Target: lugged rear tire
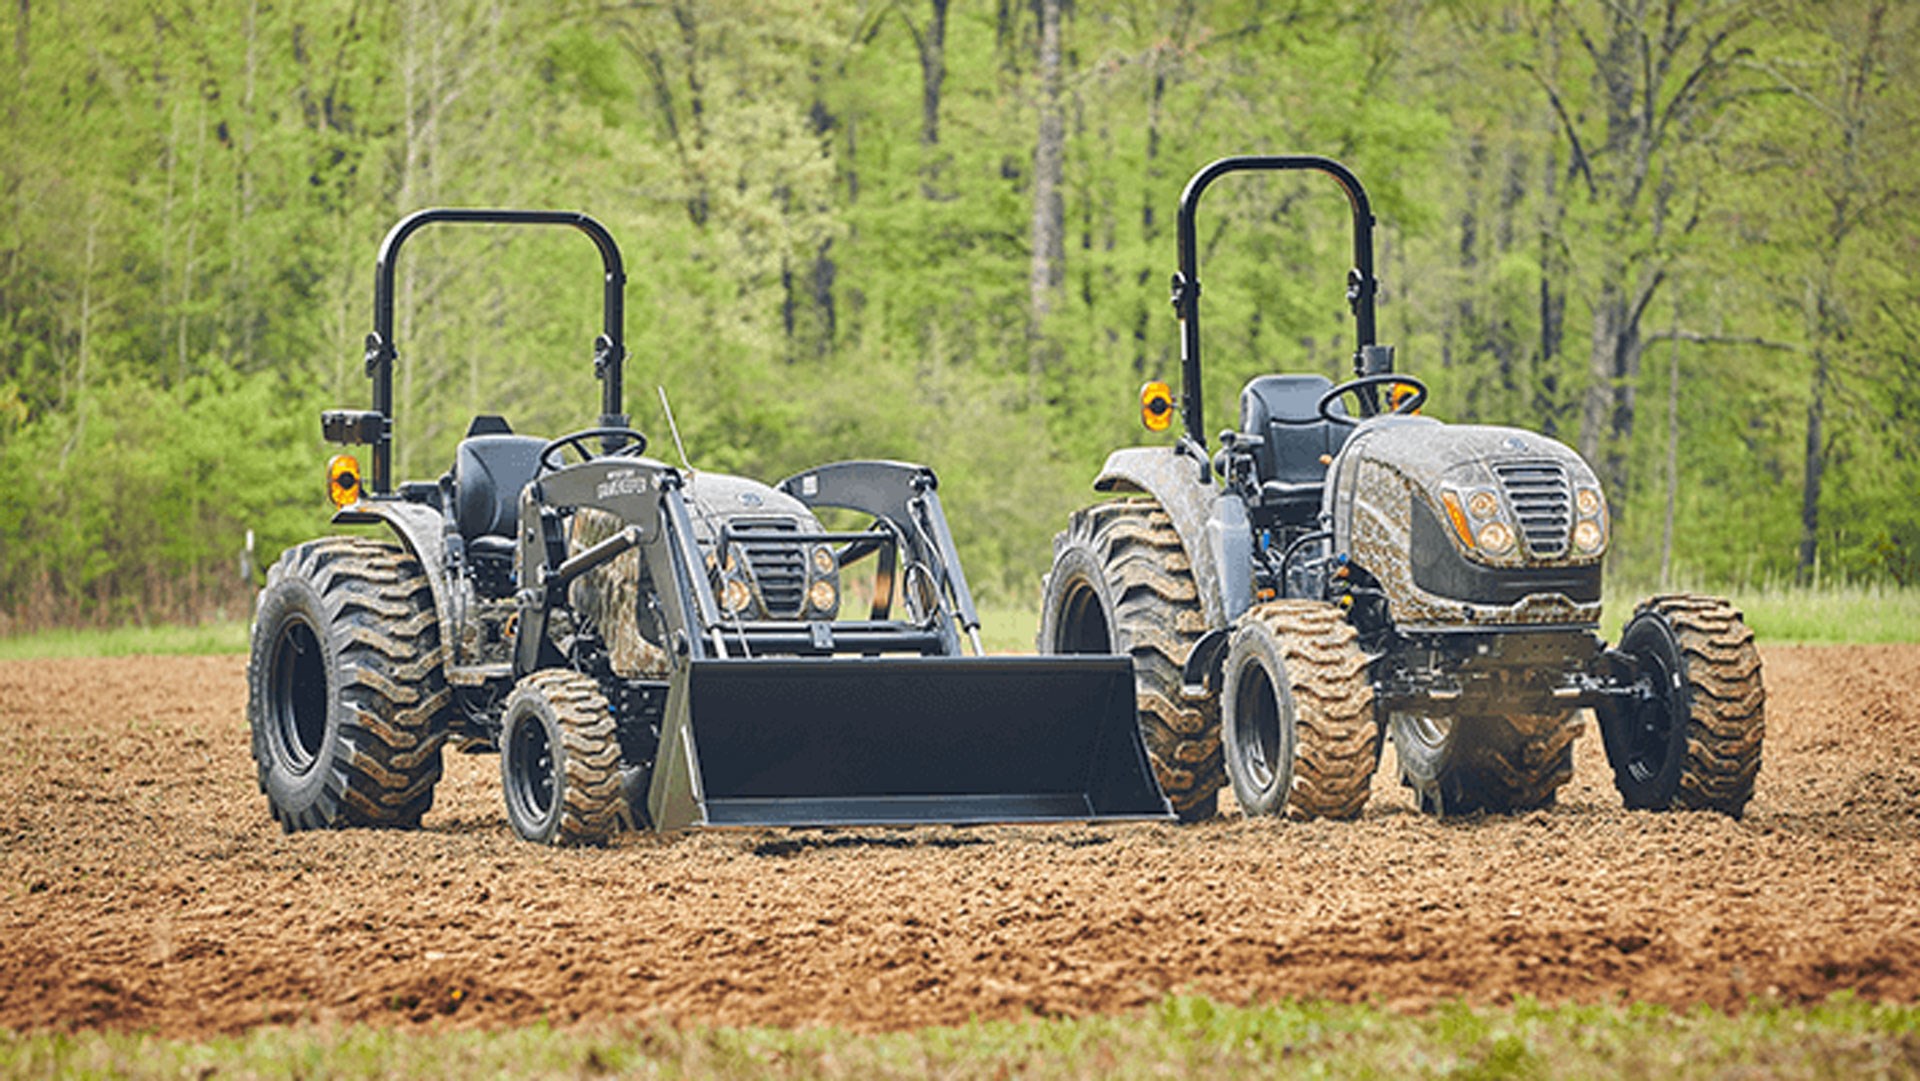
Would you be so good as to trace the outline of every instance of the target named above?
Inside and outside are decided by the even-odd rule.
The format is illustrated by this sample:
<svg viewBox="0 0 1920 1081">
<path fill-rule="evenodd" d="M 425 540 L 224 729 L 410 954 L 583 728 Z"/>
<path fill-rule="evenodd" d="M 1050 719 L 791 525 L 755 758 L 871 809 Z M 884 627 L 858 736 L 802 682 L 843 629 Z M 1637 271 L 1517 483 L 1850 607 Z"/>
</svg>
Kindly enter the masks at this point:
<svg viewBox="0 0 1920 1081">
<path fill-rule="evenodd" d="M 1651 676 L 1655 697 L 1643 702 L 1626 701 L 1601 713 L 1608 758 L 1625 804 L 1630 809 L 1705 809 L 1739 817 L 1750 799 L 1759 770 L 1765 730 L 1765 695 L 1760 657 L 1741 613 L 1723 598 L 1670 593 L 1643 599 L 1621 634 L 1619 650 L 1635 658 Z"/>
<path fill-rule="evenodd" d="M 1242 616 L 1229 641 L 1221 699 L 1225 767 L 1238 803 L 1248 816 L 1284 814 L 1294 818 L 1354 819 L 1367 802 L 1379 756 L 1379 731 L 1366 655 L 1359 647 L 1354 629 L 1335 606 L 1318 601 L 1286 600 L 1256 605 Z"/>
<path fill-rule="evenodd" d="M 1044 584 L 1038 650 L 1044 654 L 1125 653 L 1133 657 L 1139 726 L 1158 782 L 1182 821 L 1199 821 L 1215 814 L 1218 792 L 1224 782 L 1217 697 L 1196 701 L 1182 697 L 1182 664 L 1207 625 L 1191 565 L 1168 515 L 1156 501 L 1114 501 L 1075 511 L 1067 530 L 1054 538 L 1054 562 Z"/>
<path fill-rule="evenodd" d="M 1405 783 L 1413 789 L 1422 812 L 1447 816 L 1474 812 L 1517 813 L 1551 806 L 1573 773 L 1573 747 L 1583 724 L 1578 714 L 1570 711 L 1544 714 L 1478 715 L 1459 718 L 1433 718 L 1401 713 L 1391 715 L 1388 726 Z"/>
<path fill-rule="evenodd" d="M 620 828 L 620 815 L 628 804 L 615 722 L 605 697 L 591 678 L 567 669 L 548 669 L 530 674 L 518 683 L 504 706 L 501 742 L 502 783 L 509 821 L 518 837 L 538 843 L 567 846 L 602 844 Z"/>
<path fill-rule="evenodd" d="M 248 714 L 259 785 L 274 817 L 287 832 L 354 826 L 415 828 L 433 803 L 451 698 L 442 670 L 443 653 L 430 585 L 421 564 L 397 545 L 355 537 L 333 537 L 289 548 L 272 567 L 258 600 L 251 635 Z"/>
</svg>

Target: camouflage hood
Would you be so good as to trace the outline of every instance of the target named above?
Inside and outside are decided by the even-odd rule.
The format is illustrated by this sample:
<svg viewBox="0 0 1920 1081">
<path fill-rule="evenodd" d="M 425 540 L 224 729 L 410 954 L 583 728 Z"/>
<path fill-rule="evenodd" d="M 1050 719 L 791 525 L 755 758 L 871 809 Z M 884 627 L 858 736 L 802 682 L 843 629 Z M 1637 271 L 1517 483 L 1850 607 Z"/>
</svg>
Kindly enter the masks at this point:
<svg viewBox="0 0 1920 1081">
<path fill-rule="evenodd" d="M 1576 452 L 1560 442 L 1539 434 L 1509 427 L 1444 424 L 1428 417 L 1387 417 L 1360 426 L 1341 453 L 1341 464 L 1364 457 L 1380 463 L 1435 498 L 1443 483 L 1463 487 L 1495 484 L 1494 466 L 1514 462 L 1552 462 L 1563 466 L 1572 485 L 1599 488 L 1592 470 Z"/>
</svg>

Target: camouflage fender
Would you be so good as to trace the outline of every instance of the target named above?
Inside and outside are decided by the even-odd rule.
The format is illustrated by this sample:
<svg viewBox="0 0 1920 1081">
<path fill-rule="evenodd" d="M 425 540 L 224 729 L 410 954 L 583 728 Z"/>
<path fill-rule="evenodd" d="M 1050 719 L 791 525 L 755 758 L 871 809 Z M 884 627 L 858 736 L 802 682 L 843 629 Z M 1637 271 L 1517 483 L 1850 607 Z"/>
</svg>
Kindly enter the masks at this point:
<svg viewBox="0 0 1920 1081">
<path fill-rule="evenodd" d="M 1221 490 L 1193 459 L 1170 447 L 1138 447 L 1116 450 L 1108 458 L 1093 486 L 1098 492 L 1141 493 L 1153 497 L 1169 515 L 1191 565 L 1209 628 L 1224 627 L 1245 611 L 1252 602 L 1252 535 L 1243 501 Z"/>
<path fill-rule="evenodd" d="M 420 562 L 429 582 L 440 627 L 440 640 L 447 652 L 447 662 L 455 662 L 454 647 L 460 640 L 456 627 L 455 599 L 459 595 L 448 579 L 448 559 L 445 542 L 446 518 L 435 509 L 415 503 L 381 499 L 360 501 L 338 510 L 330 520 L 337 525 L 385 524 L 396 534 L 409 552 Z"/>
</svg>

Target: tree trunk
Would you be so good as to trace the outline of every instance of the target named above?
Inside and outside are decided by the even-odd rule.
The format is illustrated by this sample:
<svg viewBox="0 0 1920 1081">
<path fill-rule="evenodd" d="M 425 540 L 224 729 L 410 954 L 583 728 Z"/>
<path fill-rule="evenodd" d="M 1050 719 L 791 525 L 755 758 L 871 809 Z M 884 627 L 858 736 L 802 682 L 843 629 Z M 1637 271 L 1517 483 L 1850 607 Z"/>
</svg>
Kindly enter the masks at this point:
<svg viewBox="0 0 1920 1081">
<path fill-rule="evenodd" d="M 1677 491 L 1679 483 L 1678 458 L 1679 426 L 1678 422 L 1680 366 L 1678 337 L 1669 342 L 1666 448 L 1666 491 L 1660 565 L 1660 584 L 1663 591 L 1673 588 L 1673 555 L 1676 525 Z M 1677 299 L 1674 304 L 1673 329 L 1677 335 L 1679 306 Z"/>
<path fill-rule="evenodd" d="M 1825 450 L 1824 423 L 1830 375 L 1829 355 L 1824 347 L 1817 347 L 1814 354 L 1814 370 L 1810 400 L 1808 405 L 1801 515 L 1801 532 L 1796 571 L 1797 579 L 1804 584 L 1812 584 L 1817 573 L 1818 559 L 1819 506 L 1826 455 Z"/>
<path fill-rule="evenodd" d="M 1616 349 L 1620 324 L 1625 319 L 1625 298 L 1619 276 L 1624 272 L 1616 266 L 1603 273 L 1598 295 L 1593 304 L 1587 387 L 1583 395 L 1579 447 L 1581 455 L 1601 474 L 1600 479 L 1611 490 L 1615 479 L 1606 468 L 1603 456 L 1609 449 L 1607 439 L 1612 422 Z"/>
<path fill-rule="evenodd" d="M 944 45 L 948 0 L 930 0 L 931 11 L 928 23 L 918 42 L 922 72 L 922 119 L 921 142 L 924 147 L 938 146 L 941 94 L 946 71 L 944 59 Z"/>
<path fill-rule="evenodd" d="M 87 417 L 86 390 L 91 349 L 93 313 L 93 283 L 95 278 L 98 213 L 90 205 L 84 245 L 84 260 L 78 318 L 78 334 L 76 372 L 73 382 L 74 426 L 69 438 L 63 446 L 59 458 L 60 468 L 65 468 L 73 451 L 83 440 Z"/>
<path fill-rule="evenodd" d="M 1041 23 L 1039 59 L 1042 92 L 1034 164 L 1033 202 L 1031 240 L 1030 302 L 1031 318 L 1036 333 L 1052 310 L 1054 295 L 1061 281 L 1064 258 L 1064 205 L 1061 191 L 1064 151 L 1064 122 L 1061 106 L 1060 0 L 1039 0 Z"/>
</svg>

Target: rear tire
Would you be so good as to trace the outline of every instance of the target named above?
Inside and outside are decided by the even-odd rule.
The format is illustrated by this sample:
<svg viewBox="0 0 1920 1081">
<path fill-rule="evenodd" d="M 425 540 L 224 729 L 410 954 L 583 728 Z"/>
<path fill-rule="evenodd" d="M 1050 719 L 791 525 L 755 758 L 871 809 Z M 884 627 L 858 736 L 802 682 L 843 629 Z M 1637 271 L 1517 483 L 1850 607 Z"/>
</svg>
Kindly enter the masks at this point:
<svg viewBox="0 0 1920 1081">
<path fill-rule="evenodd" d="M 1317 601 L 1289 600 L 1258 605 L 1248 611 L 1230 638 L 1221 700 L 1225 767 L 1237 801 L 1248 816 L 1286 814 L 1295 818 L 1357 818 L 1368 799 L 1379 756 L 1379 732 L 1366 656 L 1358 647 L 1355 631 L 1336 607 Z"/>
<path fill-rule="evenodd" d="M 1615 774 L 1615 783 L 1629 809 L 1706 809 L 1739 817 L 1750 799 L 1760 766 L 1765 727 L 1765 696 L 1760 658 L 1741 613 L 1721 598 L 1681 594 L 1653 596 L 1641 602 L 1623 631 L 1618 650 L 1634 657 L 1652 677 L 1654 697 L 1642 702 L 1627 701 L 1601 714 L 1608 758 Z"/>
<path fill-rule="evenodd" d="M 1577 712 L 1501 716 L 1431 717 L 1395 712 L 1388 722 L 1404 782 L 1414 791 L 1421 810 L 1438 816 L 1476 812 L 1517 813 L 1551 806 L 1573 773 L 1573 747 L 1583 725 Z"/>
<path fill-rule="evenodd" d="M 257 604 L 251 635 L 248 714 L 259 785 L 275 818 L 287 832 L 353 826 L 415 828 L 431 805 L 440 770 L 451 694 L 443 677 L 439 626 L 428 579 L 419 562 L 398 546 L 350 536 L 311 541 L 287 551 L 272 567 Z"/>
<path fill-rule="evenodd" d="M 1056 536 L 1054 562 L 1044 584 L 1038 648 L 1042 654 L 1123 653 L 1133 656 L 1139 727 L 1160 786 L 1182 821 L 1204 820 L 1216 813 L 1217 793 L 1224 782 L 1217 697 L 1196 701 L 1182 697 L 1182 665 L 1207 626 L 1191 565 L 1168 515 L 1155 501 L 1114 501 L 1074 512 L 1068 530 Z"/>
<path fill-rule="evenodd" d="M 604 843 L 619 827 L 626 796 L 615 723 L 607 702 L 592 679 L 567 669 L 548 669 L 523 678 L 510 695 L 503 712 L 501 755 L 503 791 L 510 824 L 520 838 L 537 843 L 572 846 Z"/>
</svg>

